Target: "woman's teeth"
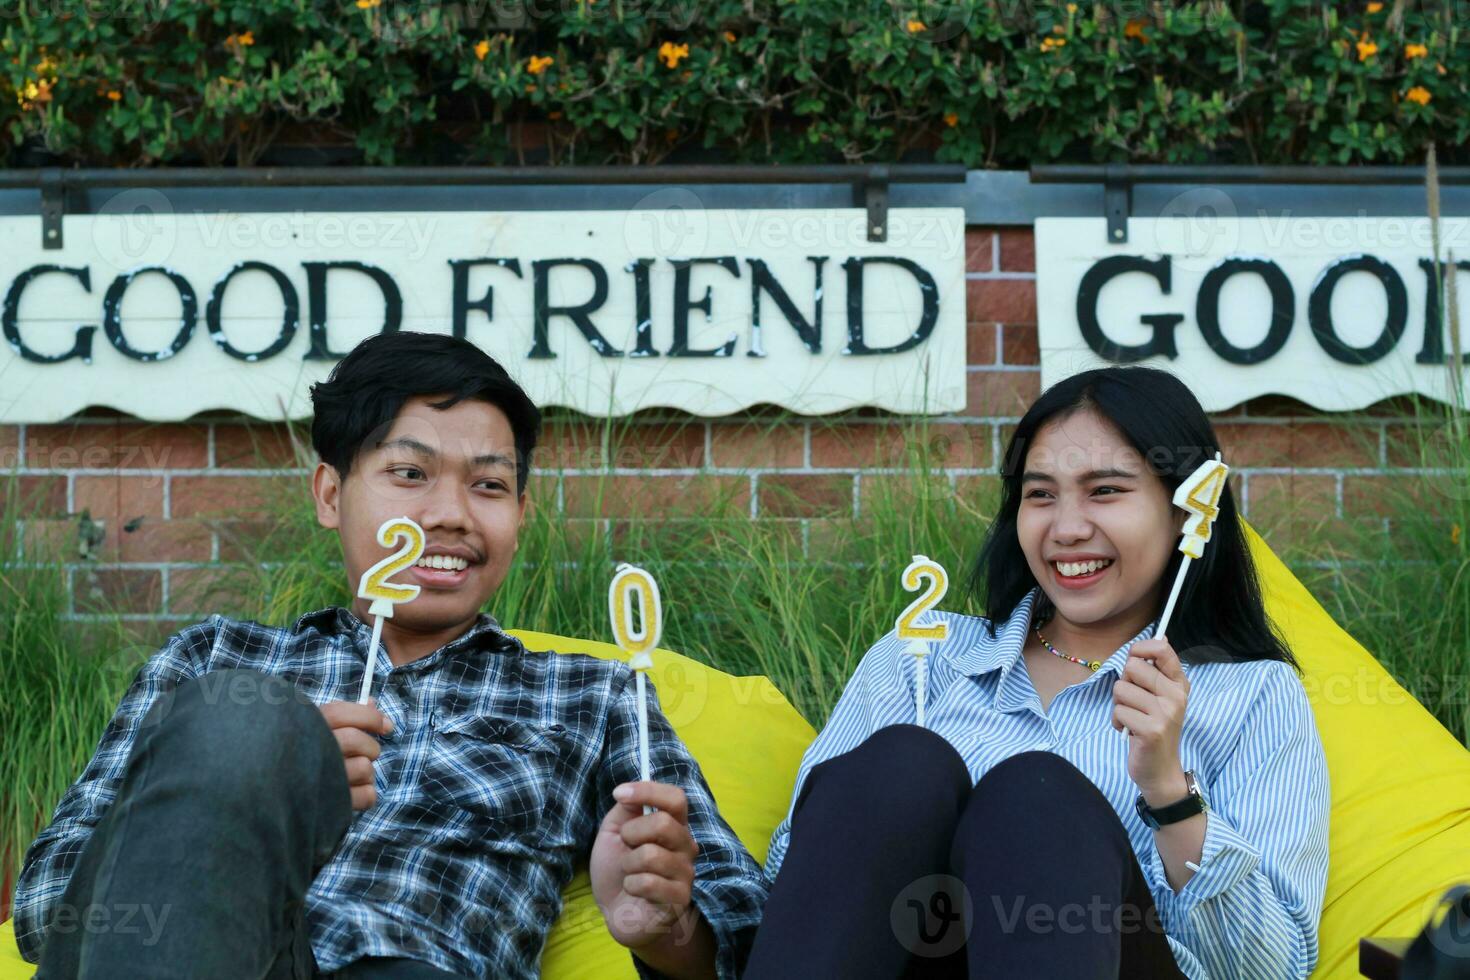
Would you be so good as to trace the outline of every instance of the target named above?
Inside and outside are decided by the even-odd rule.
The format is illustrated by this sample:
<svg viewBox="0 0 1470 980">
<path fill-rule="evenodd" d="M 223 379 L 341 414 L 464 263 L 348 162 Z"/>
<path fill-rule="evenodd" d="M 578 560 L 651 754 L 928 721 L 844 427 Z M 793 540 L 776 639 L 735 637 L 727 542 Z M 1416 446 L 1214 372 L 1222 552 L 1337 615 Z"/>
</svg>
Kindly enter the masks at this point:
<svg viewBox="0 0 1470 980">
<path fill-rule="evenodd" d="M 1070 563 L 1072 562 L 1060 562 L 1054 563 L 1059 573 L 1065 577 L 1076 577 L 1086 575 L 1112 564 L 1112 560 L 1093 560 L 1093 561 Z"/>
<path fill-rule="evenodd" d="M 422 557 L 415 565 L 432 569 L 458 571 L 464 570 L 468 566 L 468 562 L 462 558 L 440 555 Z"/>
</svg>

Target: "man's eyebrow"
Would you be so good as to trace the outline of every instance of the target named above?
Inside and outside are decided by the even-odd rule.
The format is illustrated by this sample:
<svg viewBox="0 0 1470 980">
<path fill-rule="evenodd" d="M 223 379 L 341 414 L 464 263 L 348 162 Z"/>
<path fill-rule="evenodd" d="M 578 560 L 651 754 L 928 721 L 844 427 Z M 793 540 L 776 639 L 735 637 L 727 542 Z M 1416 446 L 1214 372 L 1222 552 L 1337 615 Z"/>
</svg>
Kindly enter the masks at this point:
<svg viewBox="0 0 1470 980">
<path fill-rule="evenodd" d="M 397 437 L 379 444 L 379 449 L 399 448 L 427 458 L 436 458 L 440 455 L 437 450 L 411 437 Z M 515 470 L 515 462 L 513 458 L 503 453 L 491 452 L 472 457 L 470 462 L 473 467 L 488 466 L 505 466 Z"/>
</svg>

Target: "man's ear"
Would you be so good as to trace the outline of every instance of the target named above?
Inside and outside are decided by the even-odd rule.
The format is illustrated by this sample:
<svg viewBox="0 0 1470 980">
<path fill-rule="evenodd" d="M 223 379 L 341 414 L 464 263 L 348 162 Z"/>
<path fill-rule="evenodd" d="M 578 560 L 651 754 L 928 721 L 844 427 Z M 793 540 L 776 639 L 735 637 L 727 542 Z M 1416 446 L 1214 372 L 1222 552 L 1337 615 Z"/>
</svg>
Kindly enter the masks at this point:
<svg viewBox="0 0 1470 980">
<path fill-rule="evenodd" d="M 312 488 L 317 518 L 320 526 L 333 529 L 339 528 L 341 521 L 340 509 L 341 481 L 336 469 L 323 462 L 319 462 L 313 474 Z"/>
<path fill-rule="evenodd" d="M 524 525 L 529 500 L 528 491 L 522 490 L 519 497 L 518 506 L 518 514 L 515 543 L 513 547 L 513 554 L 518 551 L 520 540 L 519 534 Z"/>
</svg>

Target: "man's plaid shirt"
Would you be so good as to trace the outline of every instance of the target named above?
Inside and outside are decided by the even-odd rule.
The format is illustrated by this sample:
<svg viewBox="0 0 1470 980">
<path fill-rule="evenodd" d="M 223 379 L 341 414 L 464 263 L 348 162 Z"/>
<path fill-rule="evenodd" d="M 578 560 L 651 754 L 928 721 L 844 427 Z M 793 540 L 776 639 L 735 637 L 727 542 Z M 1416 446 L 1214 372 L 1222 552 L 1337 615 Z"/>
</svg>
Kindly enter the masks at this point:
<svg viewBox="0 0 1470 980">
<path fill-rule="evenodd" d="M 378 707 L 394 721 L 375 766 L 377 803 L 357 814 L 337 852 L 316 878 L 307 896 L 311 944 L 321 970 L 329 972 L 365 956 L 408 956 L 468 977 L 535 977 L 545 937 L 560 912 L 562 890 L 588 853 L 617 784 L 639 778 L 636 685 L 628 665 L 587 656 L 531 652 L 484 613 L 470 631 L 424 658 L 395 668 L 380 650 L 374 679 Z M 27 852 L 13 902 L 16 939 L 24 957 L 35 962 L 77 858 L 115 796 L 144 716 L 154 702 L 178 683 L 214 670 L 243 667 L 285 677 L 319 703 L 356 700 L 362 680 L 371 629 L 345 609 L 331 608 L 302 616 L 290 630 L 216 617 L 178 632 L 139 670 L 81 777 L 63 796 L 49 825 Z M 648 718 L 652 777 L 682 787 L 688 796 L 690 829 L 698 845 L 693 900 L 717 937 L 719 976 L 735 978 L 759 922 L 768 887 L 761 869 L 720 815 L 699 767 L 667 722 L 650 684 Z"/>
</svg>

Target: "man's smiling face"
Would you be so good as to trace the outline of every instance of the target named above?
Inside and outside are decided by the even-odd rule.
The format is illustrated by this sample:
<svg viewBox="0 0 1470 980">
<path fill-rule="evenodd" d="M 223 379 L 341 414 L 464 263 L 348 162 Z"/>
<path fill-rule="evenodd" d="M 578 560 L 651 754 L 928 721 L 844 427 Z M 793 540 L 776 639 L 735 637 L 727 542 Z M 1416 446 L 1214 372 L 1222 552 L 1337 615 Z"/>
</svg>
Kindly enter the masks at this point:
<svg viewBox="0 0 1470 980">
<path fill-rule="evenodd" d="M 526 495 L 517 493 L 517 451 L 509 420 L 500 408 L 482 400 L 465 399 L 442 411 L 430 406 L 448 396 L 434 395 L 409 398 L 386 432 L 365 442 L 345 481 L 327 463 L 320 464 L 313 480 L 319 523 L 339 531 L 349 585 L 354 595 L 363 572 L 391 553 L 376 540 L 377 529 L 388 519 L 407 515 L 425 531 L 426 548 L 419 564 L 392 577 L 395 583 L 420 585 L 420 596 L 397 607 L 391 622 L 397 631 L 424 634 L 453 631 L 471 622 L 504 580 L 515 552 L 526 503 Z M 355 597 L 352 609 L 361 620 L 368 621 L 368 601 Z"/>
</svg>

